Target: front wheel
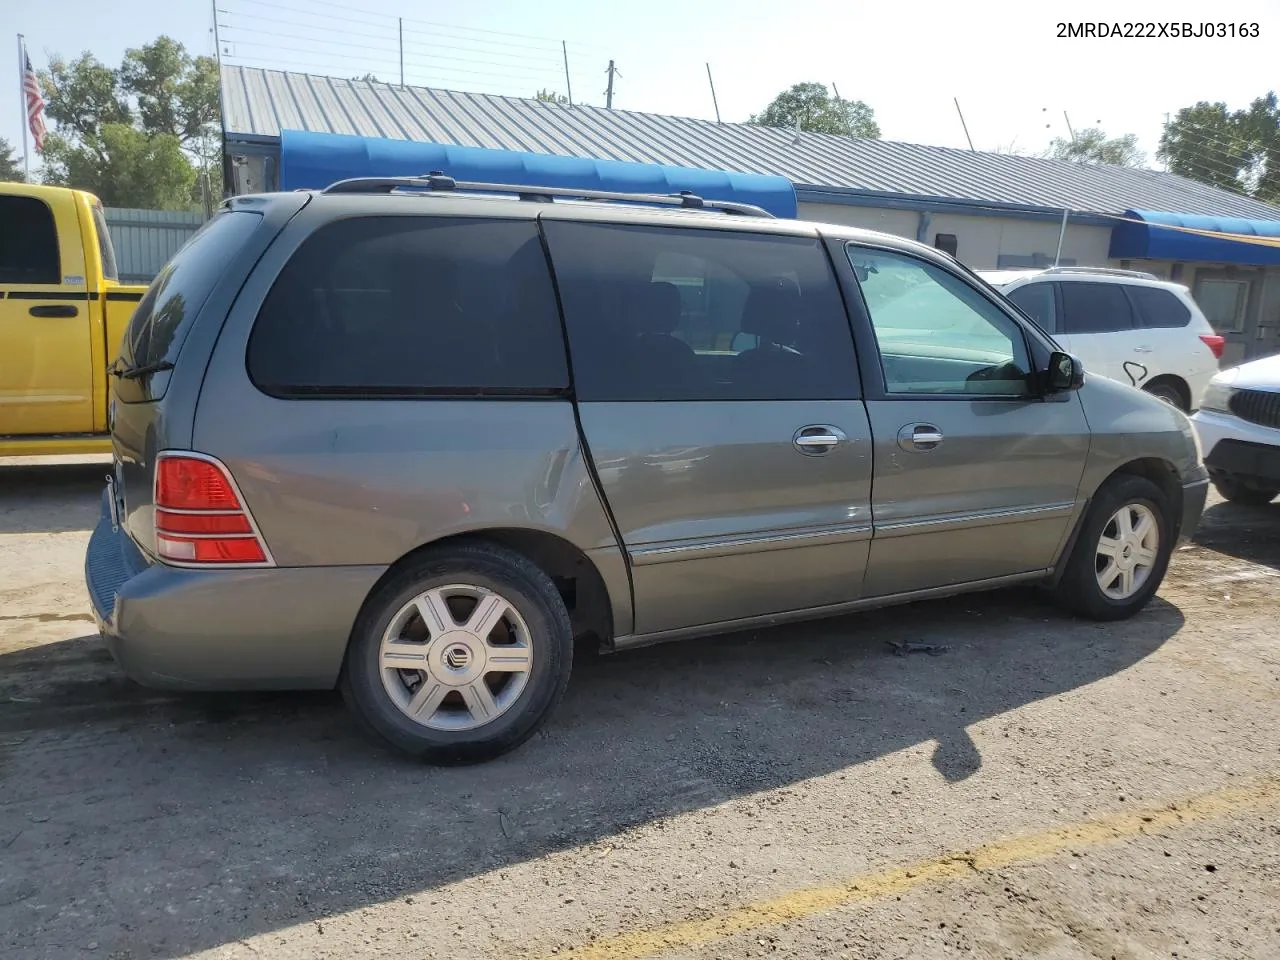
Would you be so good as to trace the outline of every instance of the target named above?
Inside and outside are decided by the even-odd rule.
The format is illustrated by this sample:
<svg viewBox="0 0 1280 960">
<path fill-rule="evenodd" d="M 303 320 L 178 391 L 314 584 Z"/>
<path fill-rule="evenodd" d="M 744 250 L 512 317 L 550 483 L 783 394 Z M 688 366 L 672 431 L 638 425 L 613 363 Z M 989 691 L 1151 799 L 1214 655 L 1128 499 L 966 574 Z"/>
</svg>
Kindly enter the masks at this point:
<svg viewBox="0 0 1280 960">
<path fill-rule="evenodd" d="M 1101 486 L 1094 498 L 1055 595 L 1071 611 L 1094 620 L 1110 621 L 1128 618 L 1144 608 L 1163 580 L 1174 544 L 1171 507 L 1163 491 L 1148 479 L 1132 475 L 1116 475 Z"/>
<path fill-rule="evenodd" d="M 353 630 L 340 685 L 351 711 L 369 728 L 405 752 L 433 763 L 482 762 L 513 749 L 536 732 L 566 691 L 572 662 L 573 640 L 568 612 L 550 577 L 527 558 L 495 545 L 471 544 L 430 552 L 389 580 L 370 597 Z"/>
</svg>

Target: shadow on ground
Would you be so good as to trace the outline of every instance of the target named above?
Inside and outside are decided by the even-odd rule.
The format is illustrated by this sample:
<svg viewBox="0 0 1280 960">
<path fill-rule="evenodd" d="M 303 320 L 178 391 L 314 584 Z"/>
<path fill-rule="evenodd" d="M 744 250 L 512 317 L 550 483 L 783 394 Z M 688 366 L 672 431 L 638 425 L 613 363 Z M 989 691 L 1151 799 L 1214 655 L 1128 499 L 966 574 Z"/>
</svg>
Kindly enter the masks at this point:
<svg viewBox="0 0 1280 960">
<path fill-rule="evenodd" d="M 567 698 L 542 734 L 514 753 L 483 766 L 435 769 L 407 761 L 356 733 L 336 695 L 176 696 L 143 690 L 125 680 L 94 638 L 68 640 L 0 657 L 0 956 L 21 956 L 35 944 L 60 944 L 91 927 L 102 952 L 124 957 L 177 957 L 268 931 L 412 894 L 561 849 L 607 838 L 626 827 L 860 765 L 913 745 L 932 744 L 932 764 L 950 782 L 978 774 L 984 760 L 967 732 L 969 725 L 1109 677 L 1151 654 L 1181 627 L 1182 614 L 1161 600 L 1124 626 L 1068 621 L 1027 592 L 1008 592 L 580 660 Z M 894 655 L 890 640 L 947 644 L 942 654 Z"/>
<path fill-rule="evenodd" d="M 1243 560 L 1280 569 L 1280 498 L 1265 506 L 1245 506 L 1223 501 L 1207 507 L 1192 540 L 1198 545 Z"/>
<path fill-rule="evenodd" d="M 42 534 L 91 530 L 97 522 L 106 475 L 111 468 L 109 463 L 0 465 L 0 534 Z"/>
</svg>

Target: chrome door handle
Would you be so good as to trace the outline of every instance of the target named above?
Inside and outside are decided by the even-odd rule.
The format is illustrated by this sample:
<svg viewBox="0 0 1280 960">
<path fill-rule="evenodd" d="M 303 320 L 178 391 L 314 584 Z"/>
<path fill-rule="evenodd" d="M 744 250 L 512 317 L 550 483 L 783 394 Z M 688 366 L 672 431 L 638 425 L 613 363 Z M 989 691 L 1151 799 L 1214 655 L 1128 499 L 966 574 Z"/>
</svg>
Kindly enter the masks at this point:
<svg viewBox="0 0 1280 960">
<path fill-rule="evenodd" d="M 1149 346 L 1137 346 L 1133 348 L 1135 353 L 1151 353 L 1153 349 Z"/>
<path fill-rule="evenodd" d="M 908 450 L 923 451 L 932 450 L 944 441 L 944 434 L 935 426 L 931 424 L 913 424 L 904 427 L 899 431 L 898 440 L 900 447 Z"/>
<path fill-rule="evenodd" d="M 847 435 L 838 428 L 828 425 L 810 425 L 799 429 L 793 436 L 793 445 L 801 452 L 807 455 L 817 455 L 824 454 L 835 448 L 840 443 L 848 439 Z"/>
</svg>

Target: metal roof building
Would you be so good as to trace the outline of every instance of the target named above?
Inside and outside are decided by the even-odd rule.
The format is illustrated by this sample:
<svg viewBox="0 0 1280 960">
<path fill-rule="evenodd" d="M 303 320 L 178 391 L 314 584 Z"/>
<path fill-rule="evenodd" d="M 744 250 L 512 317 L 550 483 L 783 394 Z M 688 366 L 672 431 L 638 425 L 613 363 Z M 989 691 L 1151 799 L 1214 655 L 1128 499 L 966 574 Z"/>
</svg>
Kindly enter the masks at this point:
<svg viewBox="0 0 1280 960">
<path fill-rule="evenodd" d="M 1113 214 L 1142 209 L 1280 221 L 1280 209 L 1169 173 L 803 132 L 758 126 L 546 102 L 224 65 L 222 72 L 224 123 L 229 141 L 278 141 L 283 130 L 292 130 L 448 144 L 524 152 L 785 176 L 801 189 L 848 190 L 892 197 L 912 197 Z"/>
<path fill-rule="evenodd" d="M 717 199 L 746 199 L 782 216 L 851 224 L 905 235 L 949 250 L 970 266 L 1012 268 L 1052 264 L 1126 265 L 1139 260 L 1143 268 L 1187 285 L 1228 340 L 1227 360 L 1280 348 L 1280 247 L 1236 242 L 1225 233 L 1276 236 L 1280 208 L 1165 172 L 839 136 L 732 123 L 234 66 L 221 67 L 227 189 L 232 193 L 322 186 L 346 176 L 424 173 L 437 168 L 467 179 L 636 190 L 692 190 Z M 1173 229 L 1182 229 L 1175 244 L 1167 241 Z"/>
</svg>

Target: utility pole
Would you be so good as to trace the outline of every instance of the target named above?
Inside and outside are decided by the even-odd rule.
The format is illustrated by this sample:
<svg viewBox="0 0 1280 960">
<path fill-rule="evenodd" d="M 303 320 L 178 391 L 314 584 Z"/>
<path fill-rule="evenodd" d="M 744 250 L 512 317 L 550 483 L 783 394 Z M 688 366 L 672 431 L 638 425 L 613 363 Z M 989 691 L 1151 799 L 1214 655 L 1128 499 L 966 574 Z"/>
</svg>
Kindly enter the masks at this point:
<svg viewBox="0 0 1280 960">
<path fill-rule="evenodd" d="M 606 92 L 606 108 L 611 109 L 612 105 L 615 75 L 621 77 L 615 66 L 615 62 L 611 58 L 607 68 L 608 80 L 608 84 Z"/>
<path fill-rule="evenodd" d="M 1076 139 L 1075 136 L 1074 131 L 1070 123 L 1069 117 L 1064 109 L 1064 119 L 1066 122 L 1071 140 L 1074 143 Z"/>
<path fill-rule="evenodd" d="M 564 63 L 566 87 L 568 103 L 571 108 L 573 104 L 568 58 L 567 55 L 567 42 L 562 40 L 562 51 Z"/>
<path fill-rule="evenodd" d="M 958 102 L 958 98 L 953 97 L 954 102 L 962 124 L 971 152 L 976 152 L 959 104 Z"/>
<path fill-rule="evenodd" d="M 399 34 L 399 55 L 400 77 L 400 85 L 403 89 L 405 85 L 404 60 L 403 20 L 403 18 L 398 18 Z"/>
<path fill-rule="evenodd" d="M 720 114 L 713 81 L 709 61 L 706 64 L 707 73 L 717 121 L 717 124 L 721 122 Z"/>
</svg>

